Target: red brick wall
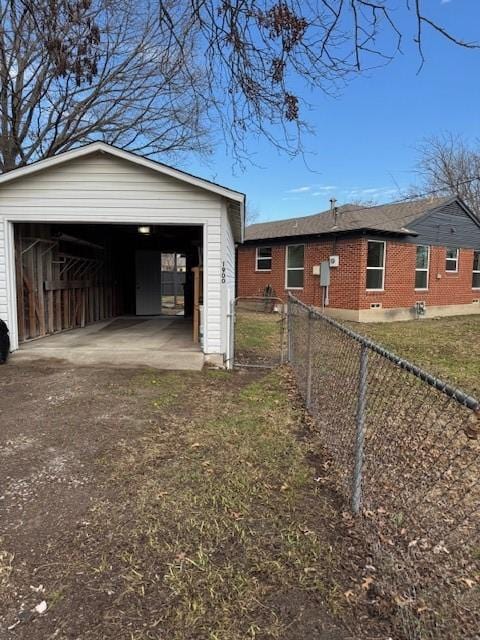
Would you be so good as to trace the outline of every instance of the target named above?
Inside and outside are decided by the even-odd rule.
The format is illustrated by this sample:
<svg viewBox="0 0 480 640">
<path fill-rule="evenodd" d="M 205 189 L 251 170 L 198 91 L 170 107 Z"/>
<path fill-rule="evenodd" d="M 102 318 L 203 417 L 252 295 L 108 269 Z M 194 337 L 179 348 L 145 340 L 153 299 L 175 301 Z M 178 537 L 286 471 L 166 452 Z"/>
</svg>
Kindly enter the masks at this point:
<svg viewBox="0 0 480 640">
<path fill-rule="evenodd" d="M 385 291 L 366 292 L 366 274 L 367 238 L 357 238 L 325 241 L 309 242 L 305 243 L 304 289 L 291 292 L 309 305 L 321 306 L 321 293 L 318 276 L 313 276 L 311 268 L 332 255 L 339 255 L 340 267 L 331 269 L 331 285 L 329 291 L 330 307 L 344 309 L 369 309 L 372 302 L 380 302 L 385 309 L 392 308 L 411 307 L 419 300 L 425 300 L 428 306 L 455 304 L 467 304 L 480 297 L 480 291 L 472 290 L 473 249 L 460 249 L 459 272 L 454 274 L 445 272 L 445 248 L 432 246 L 430 252 L 429 291 L 415 291 L 415 275 L 416 245 L 387 241 L 386 252 Z M 285 245 L 272 245 L 272 270 L 268 272 L 255 272 L 256 246 L 245 245 L 238 248 L 238 296 L 262 296 L 265 287 L 270 284 L 279 298 L 286 299 L 288 292 L 285 288 Z M 263 246 L 270 246 L 267 241 Z"/>
<path fill-rule="evenodd" d="M 458 273 L 449 273 L 445 271 L 446 249 L 442 247 L 431 246 L 428 291 L 415 291 L 415 278 L 416 246 L 411 244 L 404 244 L 388 240 L 386 247 L 385 292 L 367 292 L 363 281 L 360 296 L 360 309 L 370 308 L 371 302 L 381 302 L 383 308 L 393 308 L 412 307 L 416 301 L 425 301 L 428 306 L 438 306 L 452 304 L 467 304 L 480 297 L 480 292 L 472 290 L 473 249 L 460 249 L 459 254 Z M 365 249 L 362 267 L 364 274 L 366 267 L 366 249 Z"/>
<path fill-rule="evenodd" d="M 331 285 L 329 290 L 330 306 L 335 308 L 358 309 L 362 275 L 360 268 L 364 246 L 363 239 L 352 239 L 350 240 L 337 240 L 336 245 L 333 241 L 311 242 L 305 243 L 304 282 L 304 290 L 292 290 L 293 294 L 308 304 L 320 306 L 322 293 L 319 283 L 319 277 L 312 274 L 313 267 L 328 259 L 330 255 L 340 255 L 340 266 L 331 270 Z M 285 245 L 272 245 L 272 272 L 256 272 L 256 246 L 245 245 L 238 248 L 238 296 L 261 296 L 266 286 L 271 284 L 277 296 L 286 300 L 289 291 L 285 289 Z M 264 246 L 271 246 L 266 242 Z"/>
</svg>

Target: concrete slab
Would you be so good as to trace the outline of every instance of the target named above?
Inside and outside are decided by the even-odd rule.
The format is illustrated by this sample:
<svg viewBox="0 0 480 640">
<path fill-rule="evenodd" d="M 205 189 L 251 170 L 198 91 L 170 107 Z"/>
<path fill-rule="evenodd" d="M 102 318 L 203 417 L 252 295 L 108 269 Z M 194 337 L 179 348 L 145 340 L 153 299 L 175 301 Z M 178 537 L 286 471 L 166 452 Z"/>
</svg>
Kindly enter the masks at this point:
<svg viewBox="0 0 480 640">
<path fill-rule="evenodd" d="M 23 344 L 19 350 L 12 354 L 12 361 L 16 362 L 43 359 L 59 359 L 80 365 L 95 365 L 118 367 L 144 367 L 174 370 L 201 370 L 204 363 L 204 356 L 199 346 L 192 343 L 191 322 L 182 317 L 120 317 L 107 322 L 97 323 L 84 328 L 61 333 Z"/>
</svg>

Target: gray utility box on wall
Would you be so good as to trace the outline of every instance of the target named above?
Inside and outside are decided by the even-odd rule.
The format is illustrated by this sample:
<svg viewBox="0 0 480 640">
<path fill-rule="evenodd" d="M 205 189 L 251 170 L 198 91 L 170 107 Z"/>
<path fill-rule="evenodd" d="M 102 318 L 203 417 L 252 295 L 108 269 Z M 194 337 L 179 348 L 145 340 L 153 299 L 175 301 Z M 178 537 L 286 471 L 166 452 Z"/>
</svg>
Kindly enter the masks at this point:
<svg viewBox="0 0 480 640">
<path fill-rule="evenodd" d="M 328 287 L 330 284 L 330 268 L 329 261 L 322 261 L 320 267 L 320 286 L 324 287 Z"/>
</svg>

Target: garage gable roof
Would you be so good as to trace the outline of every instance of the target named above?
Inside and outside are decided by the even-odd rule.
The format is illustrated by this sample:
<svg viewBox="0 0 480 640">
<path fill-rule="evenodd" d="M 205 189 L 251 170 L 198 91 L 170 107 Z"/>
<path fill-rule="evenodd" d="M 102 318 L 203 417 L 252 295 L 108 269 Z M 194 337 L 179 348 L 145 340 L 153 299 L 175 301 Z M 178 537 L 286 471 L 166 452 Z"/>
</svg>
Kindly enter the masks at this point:
<svg viewBox="0 0 480 640">
<path fill-rule="evenodd" d="M 144 167 L 225 198 L 234 203 L 231 211 L 236 211 L 239 218 L 234 226 L 240 233 L 240 242 L 243 238 L 245 198 L 245 194 L 236 191 L 162 163 L 119 148 L 103 142 L 93 142 L 88 144 L 30 164 L 12 170 L 0 175 L 0 185 L 17 179 L 56 166 L 74 159 L 81 158 L 98 152 L 107 154 Z"/>
</svg>

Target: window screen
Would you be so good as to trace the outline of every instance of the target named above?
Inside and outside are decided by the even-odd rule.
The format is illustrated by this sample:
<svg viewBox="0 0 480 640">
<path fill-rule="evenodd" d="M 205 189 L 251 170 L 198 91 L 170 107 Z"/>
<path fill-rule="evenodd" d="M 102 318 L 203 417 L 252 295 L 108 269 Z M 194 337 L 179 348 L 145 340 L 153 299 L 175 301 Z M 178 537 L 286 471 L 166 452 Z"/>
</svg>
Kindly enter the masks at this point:
<svg viewBox="0 0 480 640">
<path fill-rule="evenodd" d="M 304 245 L 292 245 L 287 246 L 286 261 L 286 288 L 303 288 L 304 282 Z"/>
<path fill-rule="evenodd" d="M 445 268 L 447 272 L 458 272 L 458 261 L 459 249 L 449 248 L 446 251 L 446 266 Z"/>
<path fill-rule="evenodd" d="M 415 285 L 415 289 L 428 289 L 429 271 L 429 260 L 430 246 L 425 246 L 419 245 L 416 249 L 416 262 Z"/>
<path fill-rule="evenodd" d="M 256 253 L 256 271 L 270 271 L 272 267 L 272 247 L 258 247 Z"/>
<path fill-rule="evenodd" d="M 473 269 L 472 280 L 472 287 L 476 289 L 480 289 L 480 251 L 474 251 Z"/>
<path fill-rule="evenodd" d="M 366 282 L 366 288 L 369 290 L 382 290 L 384 286 L 385 256 L 385 242 L 381 241 L 368 241 L 367 267 Z"/>
</svg>

